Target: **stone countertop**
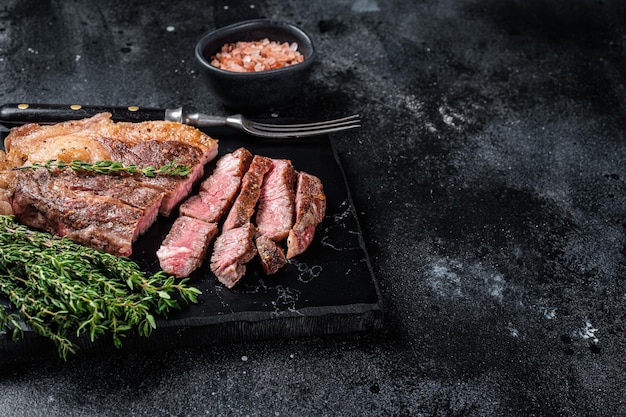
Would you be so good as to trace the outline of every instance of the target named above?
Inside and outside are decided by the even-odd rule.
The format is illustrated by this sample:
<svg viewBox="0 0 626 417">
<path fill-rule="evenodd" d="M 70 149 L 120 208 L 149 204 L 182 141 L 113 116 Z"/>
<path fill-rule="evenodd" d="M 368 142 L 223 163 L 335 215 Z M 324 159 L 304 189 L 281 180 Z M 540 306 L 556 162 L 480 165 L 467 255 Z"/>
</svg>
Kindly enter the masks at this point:
<svg viewBox="0 0 626 417">
<path fill-rule="evenodd" d="M 610 416 L 626 414 L 624 349 L 626 344 L 626 140 L 624 136 L 626 96 L 626 5 L 619 1 L 375 1 L 163 1 L 98 2 L 5 0 L 0 8 L 0 101 L 196 107 L 210 113 L 227 114 L 204 90 L 193 54 L 194 43 L 206 31 L 241 20 L 260 17 L 291 21 L 311 34 L 320 54 L 309 83 L 297 104 L 254 116 L 320 119 L 360 112 L 364 127 L 333 136 L 352 194 L 385 308 L 385 323 L 382 331 L 286 340 L 273 340 L 126 355 L 122 354 L 6 366 L 0 369 L 0 416 L 258 416 Z"/>
</svg>

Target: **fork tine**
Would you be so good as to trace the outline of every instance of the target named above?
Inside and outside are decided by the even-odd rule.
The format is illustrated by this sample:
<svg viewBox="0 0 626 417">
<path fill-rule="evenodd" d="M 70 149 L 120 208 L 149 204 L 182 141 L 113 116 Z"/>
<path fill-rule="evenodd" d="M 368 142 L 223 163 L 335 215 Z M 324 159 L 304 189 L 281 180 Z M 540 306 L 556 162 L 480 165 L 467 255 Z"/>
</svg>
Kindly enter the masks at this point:
<svg viewBox="0 0 626 417">
<path fill-rule="evenodd" d="M 236 114 L 219 120 L 220 121 L 211 123 L 215 126 L 222 126 L 224 125 L 236 128 L 255 136 L 267 138 L 293 138 L 311 136 L 324 134 L 360 127 L 360 119 L 359 115 L 354 115 L 334 120 L 319 122 L 291 124 L 275 124 L 255 122 L 244 117 L 240 114 Z"/>
<path fill-rule="evenodd" d="M 315 136 L 360 127 L 360 125 L 348 125 L 346 126 L 332 127 L 328 128 L 313 130 L 302 130 L 284 131 L 280 131 L 262 130 L 253 128 L 248 131 L 250 134 L 261 137 L 270 138 L 294 138 Z"/>
<path fill-rule="evenodd" d="M 256 122 L 249 122 L 255 127 L 270 130 L 272 131 L 313 130 L 352 125 L 355 127 L 359 127 L 355 125 L 360 123 L 359 115 L 351 115 L 343 118 L 332 120 L 318 122 L 294 124 L 272 124 Z"/>
<path fill-rule="evenodd" d="M 255 132 L 253 134 L 269 137 L 271 136 L 279 138 L 300 137 L 318 135 L 329 133 L 360 127 L 360 122 L 358 114 L 340 119 L 323 122 L 305 123 L 288 125 L 272 124 L 249 122 L 247 127 Z"/>
<path fill-rule="evenodd" d="M 313 134 L 324 133 L 355 128 L 361 127 L 359 123 L 343 123 L 341 124 L 335 124 L 331 125 L 295 128 L 291 127 L 274 126 L 270 127 L 258 126 L 249 126 L 253 129 L 258 132 L 291 135 Z"/>
</svg>

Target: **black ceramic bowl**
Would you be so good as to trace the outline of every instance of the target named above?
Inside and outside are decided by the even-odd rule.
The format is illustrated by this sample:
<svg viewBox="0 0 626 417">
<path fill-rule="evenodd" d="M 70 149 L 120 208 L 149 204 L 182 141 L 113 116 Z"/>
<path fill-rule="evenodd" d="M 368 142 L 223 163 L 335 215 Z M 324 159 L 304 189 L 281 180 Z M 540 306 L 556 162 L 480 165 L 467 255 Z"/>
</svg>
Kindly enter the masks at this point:
<svg viewBox="0 0 626 417">
<path fill-rule="evenodd" d="M 286 105 L 302 92 L 316 55 L 314 46 L 309 36 L 299 28 L 286 22 L 267 20 L 250 20 L 227 26 L 206 34 L 198 41 L 195 51 L 196 57 L 200 63 L 203 76 L 210 92 L 227 107 L 239 110 L 259 110 L 277 108 Z M 210 64 L 211 58 L 225 44 L 241 41 L 259 41 L 265 38 L 279 42 L 297 43 L 299 52 L 305 57 L 301 63 L 276 69 L 256 72 L 234 72 L 220 69 Z"/>
</svg>

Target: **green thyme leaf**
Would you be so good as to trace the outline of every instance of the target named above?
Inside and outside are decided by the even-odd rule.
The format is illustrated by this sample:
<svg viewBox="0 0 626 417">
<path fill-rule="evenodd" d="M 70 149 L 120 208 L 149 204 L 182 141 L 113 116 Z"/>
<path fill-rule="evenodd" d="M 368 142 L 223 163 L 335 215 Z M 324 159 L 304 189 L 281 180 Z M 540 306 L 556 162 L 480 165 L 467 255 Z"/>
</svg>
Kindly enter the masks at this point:
<svg viewBox="0 0 626 417">
<path fill-rule="evenodd" d="M 31 164 L 13 168 L 13 170 L 33 170 L 43 168 L 53 173 L 55 169 L 61 170 L 67 168 L 69 168 L 76 172 L 91 172 L 108 175 L 123 174 L 142 174 L 148 177 L 154 177 L 158 175 L 175 176 L 186 177 L 191 171 L 192 167 L 183 164 L 179 164 L 174 160 L 158 168 L 151 166 L 141 168 L 134 164 L 125 165 L 121 162 L 108 160 L 99 161 L 94 163 L 90 163 L 78 160 L 67 162 L 60 160 L 52 159 L 42 163 L 35 162 Z"/>
</svg>

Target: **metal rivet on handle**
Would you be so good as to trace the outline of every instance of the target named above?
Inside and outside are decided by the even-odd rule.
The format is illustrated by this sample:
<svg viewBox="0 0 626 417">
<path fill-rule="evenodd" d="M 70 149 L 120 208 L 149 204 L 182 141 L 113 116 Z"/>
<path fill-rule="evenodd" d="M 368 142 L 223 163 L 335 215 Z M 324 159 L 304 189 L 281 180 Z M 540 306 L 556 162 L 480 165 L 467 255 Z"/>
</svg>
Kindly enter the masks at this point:
<svg viewBox="0 0 626 417">
<path fill-rule="evenodd" d="M 70 109 L 74 110 L 78 110 L 82 108 L 82 106 L 77 104 L 72 104 L 74 105 L 70 105 Z"/>
<path fill-rule="evenodd" d="M 29 104 L 21 103 L 23 104 L 18 104 L 17 108 L 18 107 L 20 109 L 27 109 L 29 106 Z"/>
<path fill-rule="evenodd" d="M 134 112 L 139 110 L 139 107 L 137 106 L 130 106 L 129 105 L 128 110 Z"/>
</svg>

